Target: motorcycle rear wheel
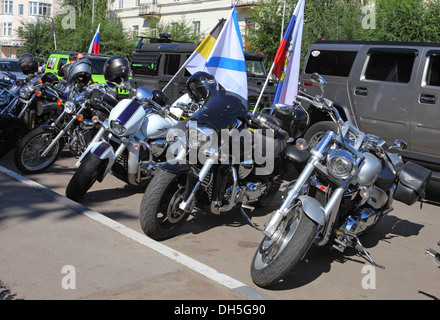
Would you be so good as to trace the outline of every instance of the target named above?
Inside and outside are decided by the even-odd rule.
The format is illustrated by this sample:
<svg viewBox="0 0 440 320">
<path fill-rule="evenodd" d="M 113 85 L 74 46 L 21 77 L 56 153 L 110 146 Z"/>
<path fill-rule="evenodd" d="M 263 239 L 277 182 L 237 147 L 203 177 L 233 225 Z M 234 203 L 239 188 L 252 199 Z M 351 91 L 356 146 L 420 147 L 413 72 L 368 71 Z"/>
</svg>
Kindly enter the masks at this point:
<svg viewBox="0 0 440 320">
<path fill-rule="evenodd" d="M 141 203 L 140 212 L 140 221 L 141 227 L 145 234 L 151 238 L 157 240 L 163 240 L 175 236 L 186 221 L 190 212 L 184 212 L 178 208 L 179 204 L 184 200 L 183 195 L 185 194 L 186 174 L 174 174 L 160 169 L 154 176 L 146 189 Z"/>
<path fill-rule="evenodd" d="M 315 238 L 318 228 L 317 224 L 308 217 L 303 211 L 301 205 L 296 209 L 292 209 L 288 216 L 280 223 L 278 228 L 271 238 L 267 237 L 264 238 L 254 256 L 251 266 L 251 276 L 254 283 L 263 288 L 267 288 L 274 285 L 291 273 L 294 268 L 306 253 L 313 242 Z"/>
<path fill-rule="evenodd" d="M 15 149 L 14 160 L 16 166 L 22 173 L 39 173 L 44 171 L 50 167 L 57 159 L 63 148 L 63 144 L 60 139 L 57 142 L 48 153 L 46 156 L 42 157 L 41 154 L 50 144 L 56 136 L 56 132 L 39 127 L 32 130 L 24 136 Z"/>
<path fill-rule="evenodd" d="M 66 196 L 70 199 L 75 201 L 79 201 L 87 192 L 93 185 L 96 181 L 103 168 L 104 161 L 96 157 L 92 154 L 88 153 L 84 158 L 72 177 L 68 184 L 66 188 Z"/>
</svg>

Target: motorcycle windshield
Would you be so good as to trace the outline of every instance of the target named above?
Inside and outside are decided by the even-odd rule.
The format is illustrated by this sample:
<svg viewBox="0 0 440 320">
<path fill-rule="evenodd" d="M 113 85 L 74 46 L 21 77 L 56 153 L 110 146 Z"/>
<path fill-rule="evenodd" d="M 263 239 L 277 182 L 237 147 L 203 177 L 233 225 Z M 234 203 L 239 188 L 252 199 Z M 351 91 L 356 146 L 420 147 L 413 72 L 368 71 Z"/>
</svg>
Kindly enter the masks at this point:
<svg viewBox="0 0 440 320">
<path fill-rule="evenodd" d="M 248 106 L 247 101 L 240 96 L 230 92 L 224 91 L 217 91 L 205 105 L 195 113 L 191 119 L 197 121 L 197 123 L 209 125 L 217 131 L 224 129 L 230 129 L 236 126 L 237 122 L 237 117 L 246 114 L 248 111 Z"/>
</svg>

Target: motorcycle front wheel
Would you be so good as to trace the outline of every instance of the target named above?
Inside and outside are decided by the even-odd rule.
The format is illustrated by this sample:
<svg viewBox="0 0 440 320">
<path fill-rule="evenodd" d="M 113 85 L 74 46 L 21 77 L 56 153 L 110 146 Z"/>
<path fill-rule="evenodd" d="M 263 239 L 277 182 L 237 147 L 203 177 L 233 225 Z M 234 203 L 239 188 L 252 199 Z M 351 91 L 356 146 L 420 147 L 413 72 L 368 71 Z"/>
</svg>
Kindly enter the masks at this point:
<svg viewBox="0 0 440 320">
<path fill-rule="evenodd" d="M 254 256 L 251 266 L 251 276 L 254 283 L 263 288 L 267 288 L 274 285 L 291 273 L 294 268 L 306 253 L 315 238 L 318 228 L 317 224 L 308 217 L 304 212 L 300 205 L 290 211 L 288 215 L 280 223 L 272 237 L 265 237 L 258 248 Z"/>
<path fill-rule="evenodd" d="M 22 173 L 37 173 L 42 172 L 49 168 L 57 159 L 63 147 L 63 143 L 59 139 L 47 154 L 43 157 L 41 154 L 52 142 L 57 135 L 55 131 L 39 127 L 32 130 L 23 137 L 15 149 L 14 160 L 16 166 Z"/>
<path fill-rule="evenodd" d="M 1 116 L 0 119 L 0 158 L 7 154 L 14 146 L 18 137 L 20 129 L 16 128 L 14 118 L 6 116 Z"/>
<path fill-rule="evenodd" d="M 175 236 L 180 228 L 186 221 L 190 213 L 179 209 L 179 205 L 184 199 L 186 179 L 186 174 L 174 174 L 160 169 L 154 176 L 146 189 L 141 203 L 140 212 L 140 221 L 141 227 L 145 234 L 151 238 L 157 240 L 163 240 Z"/>
<path fill-rule="evenodd" d="M 104 168 L 104 161 L 96 157 L 92 154 L 88 153 L 84 158 L 72 177 L 68 184 L 66 188 L 66 196 L 70 199 L 75 201 L 79 201 L 93 185 L 96 181 L 99 175 Z"/>
</svg>

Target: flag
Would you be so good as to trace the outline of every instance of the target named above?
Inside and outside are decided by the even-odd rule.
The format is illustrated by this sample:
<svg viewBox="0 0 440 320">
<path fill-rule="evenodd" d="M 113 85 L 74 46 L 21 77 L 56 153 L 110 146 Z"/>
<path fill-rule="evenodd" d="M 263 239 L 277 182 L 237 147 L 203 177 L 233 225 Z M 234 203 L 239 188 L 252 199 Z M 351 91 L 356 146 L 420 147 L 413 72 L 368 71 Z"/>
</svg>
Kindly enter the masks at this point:
<svg viewBox="0 0 440 320">
<path fill-rule="evenodd" d="M 53 37 L 54 29 L 54 20 L 52 17 L 52 20 L 49 34 L 48 41 L 49 42 L 51 42 Z"/>
<path fill-rule="evenodd" d="M 192 74 L 198 71 L 202 71 L 205 67 L 205 64 L 223 27 L 225 23 L 225 19 L 221 19 L 208 35 L 205 38 L 200 44 L 186 61 L 184 65 L 188 71 Z"/>
<path fill-rule="evenodd" d="M 100 25 L 99 23 L 97 30 L 89 47 L 88 52 L 89 53 L 99 54 L 100 52 L 100 34 L 99 29 L 100 31 Z"/>
<path fill-rule="evenodd" d="M 304 12 L 305 0 L 299 0 L 276 54 L 274 60 L 274 74 L 278 77 L 279 81 L 273 102 L 273 104 L 280 103 L 290 105 L 292 105 L 296 97 L 298 91 L 298 87 L 300 63 L 301 47 L 304 18 Z"/>
<path fill-rule="evenodd" d="M 241 96 L 247 100 L 248 94 L 247 81 L 246 64 L 244 55 L 243 46 L 238 21 L 237 13 L 234 5 L 230 14 L 216 41 L 209 57 L 205 65 L 207 72 L 213 75 L 216 79 L 226 90 L 231 91 Z"/>
</svg>

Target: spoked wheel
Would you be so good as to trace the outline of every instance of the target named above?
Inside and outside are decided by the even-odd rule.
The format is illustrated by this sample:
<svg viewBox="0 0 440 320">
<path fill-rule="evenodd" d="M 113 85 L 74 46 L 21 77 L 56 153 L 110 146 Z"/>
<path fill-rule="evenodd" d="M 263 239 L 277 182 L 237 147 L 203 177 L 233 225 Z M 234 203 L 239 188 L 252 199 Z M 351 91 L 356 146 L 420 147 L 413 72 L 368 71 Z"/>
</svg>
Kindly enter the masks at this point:
<svg viewBox="0 0 440 320">
<path fill-rule="evenodd" d="M 312 243 L 316 235 L 318 226 L 304 213 L 300 201 L 280 223 L 274 234 L 270 237 L 265 236 L 254 256 L 251 266 L 251 276 L 254 283 L 263 288 L 270 287 L 288 275 L 305 254 Z"/>
<path fill-rule="evenodd" d="M 50 145 L 56 136 L 56 132 L 39 127 L 26 134 L 17 146 L 14 155 L 14 161 L 17 168 L 24 173 L 38 173 L 43 171 L 50 167 L 57 159 L 62 149 L 62 143 L 59 139 L 45 156 L 42 156 L 42 152 Z"/>
<path fill-rule="evenodd" d="M 2 115 L 0 118 L 0 158 L 7 154 L 14 146 L 17 140 L 19 133 L 19 128 L 16 128 L 14 118 Z"/>
<path fill-rule="evenodd" d="M 160 170 L 153 178 L 149 184 L 144 194 L 141 205 L 140 212 L 140 222 L 142 229 L 146 235 L 156 240 L 163 240 L 175 236 L 180 228 L 186 221 L 189 215 L 189 211 L 186 212 L 179 208 L 179 204 L 184 200 L 186 177 L 184 174 L 175 174 Z"/>
</svg>

